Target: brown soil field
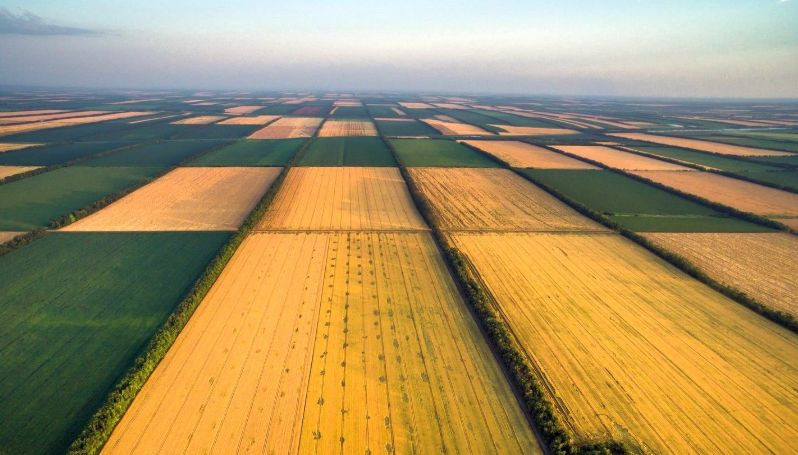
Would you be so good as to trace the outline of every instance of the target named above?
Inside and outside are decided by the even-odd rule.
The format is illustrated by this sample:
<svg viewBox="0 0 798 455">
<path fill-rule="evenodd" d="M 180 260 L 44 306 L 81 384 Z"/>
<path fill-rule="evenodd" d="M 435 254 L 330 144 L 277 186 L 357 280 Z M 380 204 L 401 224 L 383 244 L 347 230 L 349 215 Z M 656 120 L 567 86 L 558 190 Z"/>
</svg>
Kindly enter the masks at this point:
<svg viewBox="0 0 798 455">
<path fill-rule="evenodd" d="M 798 317 L 798 260 L 798 237 L 790 234 L 782 233 L 653 233 L 644 235 L 655 243 L 687 259 L 715 280 L 742 291 L 765 305 L 791 314 Z"/>
<path fill-rule="evenodd" d="M 258 224 L 257 229 L 276 230 L 417 230 L 428 229 L 411 200 L 408 189 L 397 168 L 380 167 L 293 167 L 288 173 L 279 191 L 264 217 Z"/>
<path fill-rule="evenodd" d="M 676 164 L 623 151 L 604 146 L 559 146 L 555 145 L 553 148 L 597 162 L 601 163 L 609 167 L 624 170 L 678 171 L 694 171 L 694 169 Z"/>
<path fill-rule="evenodd" d="M 798 231 L 798 218 L 773 218 L 776 219 L 774 220 L 786 225 L 794 230 Z"/>
<path fill-rule="evenodd" d="M 172 122 L 173 124 L 194 125 L 204 125 L 214 123 L 227 118 L 229 118 L 225 116 L 213 115 L 205 115 L 201 116 L 196 116 L 183 119 Z"/>
<path fill-rule="evenodd" d="M 477 126 L 465 123 L 457 122 L 450 122 L 433 119 L 422 119 L 420 120 L 437 130 L 443 135 L 484 135 L 489 136 L 494 134 Z"/>
<path fill-rule="evenodd" d="M 31 147 L 43 145 L 39 143 L 0 143 L 0 153 L 17 150 L 19 150 Z"/>
<path fill-rule="evenodd" d="M 503 135 L 515 135 L 532 136 L 555 135 L 561 135 L 578 134 L 578 131 L 561 128 L 550 128 L 534 127 L 516 126 L 496 124 L 491 126 L 502 129 L 505 131 L 498 134 Z"/>
<path fill-rule="evenodd" d="M 4 117 L 0 118 L 0 125 L 8 124 L 45 121 L 52 120 L 73 118 L 90 116 L 104 114 L 108 113 L 108 111 L 77 111 L 73 112 L 59 113 L 36 115 L 32 115 L 11 117 Z"/>
<path fill-rule="evenodd" d="M 377 136 L 377 131 L 375 126 L 371 121 L 347 120 L 342 120 L 328 119 L 323 124 L 318 134 L 319 137 L 363 136 Z"/>
<path fill-rule="evenodd" d="M 251 139 L 275 139 L 305 137 L 311 137 L 318 128 L 323 119 L 314 117 L 283 117 L 261 129 L 257 130 L 248 137 Z"/>
<path fill-rule="evenodd" d="M 506 321 L 561 419 L 577 440 L 587 442 L 612 438 L 626 443 L 636 453 L 793 453 L 798 432 L 798 341 L 797 335 L 726 298 L 619 235 L 528 233 L 455 234 L 449 235 L 455 246 L 465 254 L 471 273 L 485 285 L 501 317 Z"/>
<path fill-rule="evenodd" d="M 22 232 L 0 231 L 0 244 L 4 243 L 10 240 L 19 235 L 24 234 L 24 232 L 23 232 Z"/>
<path fill-rule="evenodd" d="M 104 114 L 94 116 L 78 117 L 63 119 L 7 125 L 0 126 L 0 136 L 15 134 L 53 128 L 62 127 L 107 121 L 155 114 L 155 112 L 149 111 L 134 111 L 130 112 L 124 112 Z"/>
<path fill-rule="evenodd" d="M 637 175 L 691 194 L 744 211 L 767 216 L 783 215 L 788 216 L 798 216 L 798 194 L 792 193 L 721 175 L 699 171 L 689 172 L 647 171 L 632 171 Z"/>
<path fill-rule="evenodd" d="M 490 168 L 409 168 L 413 180 L 430 203 L 434 217 L 443 230 L 548 231 L 605 231 L 604 227 L 584 217 L 555 198 L 510 170 Z"/>
<path fill-rule="evenodd" d="M 254 112 L 263 108 L 265 106 L 255 105 L 244 105 L 240 106 L 232 107 L 225 109 L 225 113 L 230 114 L 236 115 L 240 115 L 249 114 Z"/>
<path fill-rule="evenodd" d="M 426 103 L 418 102 L 399 102 L 398 104 L 402 107 L 403 107 L 407 109 L 432 109 L 435 107 L 431 105 Z"/>
<path fill-rule="evenodd" d="M 540 453 L 535 438 L 508 385 L 450 276 L 429 234 L 402 233 L 256 233 L 247 237 L 109 438 L 103 453 L 449 453 Z"/>
<path fill-rule="evenodd" d="M 48 109 L 42 109 L 40 110 L 33 110 L 11 111 L 0 111 L 0 118 L 12 117 L 16 116 L 35 115 L 53 114 L 58 113 L 67 112 L 66 110 Z"/>
<path fill-rule="evenodd" d="M 557 169 L 600 169 L 591 164 L 557 153 L 542 147 L 518 141 L 466 140 L 462 142 L 480 149 L 498 158 L 513 167 L 522 168 Z"/>
<path fill-rule="evenodd" d="M 174 170 L 89 216 L 65 227 L 62 231 L 203 231 L 236 230 L 282 170 L 276 167 L 187 167 Z"/>
<path fill-rule="evenodd" d="M 19 174 L 40 168 L 42 166 L 0 166 L 0 180 L 13 175 Z"/>
<path fill-rule="evenodd" d="M 792 153 L 764 149 L 719 143 L 695 139 L 681 138 L 640 133 L 611 133 L 607 135 L 620 137 L 628 139 L 667 145 L 687 148 L 702 151 L 719 154 L 741 156 L 792 156 Z"/>
<path fill-rule="evenodd" d="M 228 119 L 218 122 L 218 124 L 223 125 L 264 125 L 271 122 L 281 117 L 280 116 L 274 115 L 259 115 L 257 116 L 252 116 L 248 117 L 244 116 L 228 118 Z"/>
</svg>

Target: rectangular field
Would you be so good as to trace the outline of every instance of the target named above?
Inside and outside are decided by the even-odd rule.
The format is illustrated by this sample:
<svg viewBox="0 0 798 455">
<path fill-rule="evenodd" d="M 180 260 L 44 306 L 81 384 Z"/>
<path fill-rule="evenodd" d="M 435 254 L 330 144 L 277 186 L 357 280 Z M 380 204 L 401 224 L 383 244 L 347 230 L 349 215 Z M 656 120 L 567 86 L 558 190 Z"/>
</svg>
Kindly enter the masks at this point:
<svg viewBox="0 0 798 455">
<path fill-rule="evenodd" d="M 39 143 L 0 143 L 0 153 L 24 149 L 44 145 Z"/>
<path fill-rule="evenodd" d="M 186 164 L 186 166 L 285 166 L 308 139 L 301 138 L 290 139 L 256 140 L 244 139 L 204 154 Z"/>
<path fill-rule="evenodd" d="M 318 137 L 325 137 L 360 136 L 377 136 L 377 131 L 374 124 L 369 120 L 332 119 L 327 119 L 319 130 Z"/>
<path fill-rule="evenodd" d="M 228 233 L 52 233 L 0 258 L 0 330 L 3 334 L 3 348 L 0 355 L 0 447 L 7 453 L 62 453 L 82 429 L 116 382 L 132 364 L 142 348 L 187 292 L 217 250 L 229 237 Z"/>
<path fill-rule="evenodd" d="M 218 122 L 219 121 L 228 118 L 227 116 L 209 115 L 202 116 L 196 116 L 183 119 L 172 122 L 172 124 L 183 125 L 205 125 Z"/>
<path fill-rule="evenodd" d="M 624 442 L 635 453 L 782 453 L 792 451 L 798 434 L 798 390 L 794 385 L 798 380 L 798 336 L 726 298 L 616 234 L 487 233 L 449 235 L 456 247 L 465 254 L 472 274 L 485 285 L 501 317 L 509 326 L 563 423 L 580 443 L 612 438 Z"/>
<path fill-rule="evenodd" d="M 182 167 L 172 171 L 95 213 L 63 228 L 62 231 L 211 231 L 236 230 L 279 174 L 282 168 L 276 167 Z"/>
<path fill-rule="evenodd" d="M 265 107 L 261 105 L 243 105 L 239 106 L 231 107 L 225 109 L 225 113 L 229 114 L 238 115 L 250 114 L 261 109 Z"/>
<path fill-rule="evenodd" d="M 539 136 L 566 135 L 579 134 L 579 132 L 574 130 L 561 128 L 540 127 L 507 125 L 497 124 L 491 124 L 488 126 L 501 130 L 497 134 L 511 136 Z"/>
<path fill-rule="evenodd" d="M 538 146 L 518 141 L 467 140 L 466 140 L 462 142 L 482 150 L 505 162 L 512 167 L 521 168 L 556 169 L 599 169 L 593 165 Z"/>
<path fill-rule="evenodd" d="M 281 117 L 280 116 L 272 115 L 259 115 L 257 116 L 241 116 L 228 118 L 217 123 L 220 125 L 264 125 L 269 123 Z"/>
<path fill-rule="evenodd" d="M 621 137 L 627 139 L 679 147 L 726 155 L 749 156 L 792 156 L 793 154 L 785 152 L 756 148 L 694 139 L 638 133 L 610 133 L 609 136 Z"/>
<path fill-rule="evenodd" d="M 380 118 L 375 120 L 376 125 L 382 134 L 386 136 L 399 137 L 421 137 L 433 135 L 437 135 L 438 132 L 422 122 L 412 119 L 403 118 L 393 119 Z"/>
<path fill-rule="evenodd" d="M 437 119 L 428 118 L 421 121 L 425 123 L 438 131 L 442 135 L 449 135 L 453 136 L 470 135 L 487 136 L 494 135 L 492 133 L 472 124 L 439 120 Z"/>
<path fill-rule="evenodd" d="M 370 137 L 326 137 L 313 140 L 298 163 L 299 166 L 356 166 L 369 167 L 392 166 L 397 165 L 390 151 L 380 138 Z"/>
<path fill-rule="evenodd" d="M 65 119 L 7 125 L 0 126 L 0 136 L 7 136 L 25 133 L 37 132 L 45 129 L 60 128 L 78 125 L 83 125 L 93 123 L 97 123 L 142 116 L 152 114 L 155 112 L 141 111 L 129 112 L 112 113 Z"/>
<path fill-rule="evenodd" d="M 539 448 L 513 394 L 452 281 L 429 234 L 402 233 L 254 233 L 246 239 L 114 431 L 103 452 L 107 454 L 146 452 L 185 453 L 467 453 L 539 453 Z"/>
<path fill-rule="evenodd" d="M 404 181 L 397 168 L 383 167 L 376 168 L 360 167 L 295 167 L 290 169 L 279 191 L 264 217 L 258 224 L 257 229 L 272 230 L 427 230 L 426 226 L 414 205 Z"/>
<path fill-rule="evenodd" d="M 631 146 L 631 148 L 655 155 L 696 164 L 710 168 L 719 169 L 732 172 L 769 170 L 775 167 L 745 160 L 721 156 L 714 154 L 664 146 Z"/>
<path fill-rule="evenodd" d="M 7 165 L 30 166 L 45 166 L 63 163 L 101 153 L 109 152 L 124 147 L 133 145 L 133 143 L 117 141 L 119 142 L 82 142 L 62 144 L 44 145 L 32 148 L 2 153 L 0 155 L 0 164 Z"/>
<path fill-rule="evenodd" d="M 763 304 L 775 309 L 789 313 L 798 318 L 798 302 L 795 298 L 798 294 L 798 251 L 798 236 L 781 233 L 740 234 L 716 233 L 683 233 L 677 234 L 658 233 L 645 235 L 648 239 L 668 250 L 686 258 L 715 280 L 742 291 Z"/>
<path fill-rule="evenodd" d="M 40 168 L 40 166 L 10 166 L 0 165 L 0 180 L 4 179 L 8 177 L 27 172 Z"/>
<path fill-rule="evenodd" d="M 250 139 L 283 139 L 290 138 L 309 137 L 313 136 L 323 119 L 312 117 L 283 117 L 270 124 L 263 128 L 256 131 L 249 136 Z"/>
<path fill-rule="evenodd" d="M 410 167 L 499 167 L 498 163 L 487 158 L 480 153 L 457 142 L 445 139 L 391 139 L 390 141 L 403 165 Z"/>
<path fill-rule="evenodd" d="M 619 150 L 604 146 L 569 146 L 557 145 L 552 147 L 554 148 L 596 162 L 600 163 L 612 168 L 627 170 L 675 171 L 693 171 L 694 169 L 676 164 L 632 153 Z"/>
<path fill-rule="evenodd" d="M 434 217 L 442 230 L 541 231 L 601 231 L 606 229 L 579 214 L 538 187 L 506 169 L 430 168 L 411 168 L 409 172 L 414 182 L 430 203 Z"/>
<path fill-rule="evenodd" d="M 228 140 L 170 140 L 129 147 L 116 152 L 86 161 L 82 161 L 79 165 L 96 167 L 105 166 L 148 166 L 165 168 L 177 165 L 193 157 L 222 147 L 231 142 Z"/>
</svg>

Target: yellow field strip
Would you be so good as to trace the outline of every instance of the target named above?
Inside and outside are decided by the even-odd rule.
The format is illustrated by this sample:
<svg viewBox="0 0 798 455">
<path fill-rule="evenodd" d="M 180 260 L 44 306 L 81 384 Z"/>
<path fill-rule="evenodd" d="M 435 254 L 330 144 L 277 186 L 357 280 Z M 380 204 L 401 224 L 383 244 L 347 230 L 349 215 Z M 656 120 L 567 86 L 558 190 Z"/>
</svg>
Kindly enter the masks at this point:
<svg viewBox="0 0 798 455">
<path fill-rule="evenodd" d="M 375 125 L 370 120 L 347 120 L 328 119 L 324 123 L 318 133 L 318 137 L 331 137 L 354 136 L 377 136 L 377 131 Z"/>
<path fill-rule="evenodd" d="M 0 153 L 12 151 L 19 150 L 31 147 L 44 145 L 40 143 L 0 143 Z"/>
<path fill-rule="evenodd" d="M 471 140 L 463 140 L 462 142 L 484 151 L 498 158 L 513 167 L 524 168 L 553 169 L 600 169 L 593 165 L 538 146 L 518 141 Z"/>
<path fill-rule="evenodd" d="M 666 145 L 681 147 L 713 153 L 740 156 L 792 156 L 796 154 L 791 153 L 758 148 L 727 144 L 695 139 L 665 136 L 641 133 L 610 133 L 607 135 L 629 139 Z"/>
<path fill-rule="evenodd" d="M 598 162 L 613 168 L 625 170 L 677 171 L 695 171 L 692 168 L 636 154 L 615 149 L 610 147 L 590 145 L 591 146 L 568 146 L 554 145 L 553 148 L 596 162 Z"/>
<path fill-rule="evenodd" d="M 33 170 L 41 168 L 43 166 L 0 166 L 0 179 L 1 179 Z"/>
<path fill-rule="evenodd" d="M 102 122 L 112 120 L 130 118 L 154 114 L 157 112 L 149 111 L 136 111 L 132 112 L 126 112 L 112 113 L 82 117 L 74 117 L 63 119 L 35 122 L 7 125 L 0 126 L 0 136 L 36 131 L 46 129 L 71 126 L 92 123 Z"/>
</svg>

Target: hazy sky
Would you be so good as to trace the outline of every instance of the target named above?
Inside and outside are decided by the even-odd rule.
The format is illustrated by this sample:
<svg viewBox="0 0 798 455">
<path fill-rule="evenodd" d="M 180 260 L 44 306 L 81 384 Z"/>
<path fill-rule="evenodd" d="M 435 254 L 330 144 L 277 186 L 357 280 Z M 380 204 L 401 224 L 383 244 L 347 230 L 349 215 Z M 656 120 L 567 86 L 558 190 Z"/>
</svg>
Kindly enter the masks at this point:
<svg viewBox="0 0 798 455">
<path fill-rule="evenodd" d="M 675 96 L 798 97 L 798 0 L 727 0 L 415 1 L 317 1 L 191 0 L 0 0 L 0 84 L 14 84 L 125 88 L 316 89 L 403 90 L 462 92 Z"/>
</svg>

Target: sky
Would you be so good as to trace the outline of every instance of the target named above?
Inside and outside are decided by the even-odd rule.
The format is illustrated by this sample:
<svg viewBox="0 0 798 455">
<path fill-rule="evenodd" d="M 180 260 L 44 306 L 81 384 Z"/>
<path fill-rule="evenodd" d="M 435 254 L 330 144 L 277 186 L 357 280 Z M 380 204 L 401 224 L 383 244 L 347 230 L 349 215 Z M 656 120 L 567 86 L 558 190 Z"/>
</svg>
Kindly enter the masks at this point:
<svg viewBox="0 0 798 455">
<path fill-rule="evenodd" d="M 738 97 L 798 98 L 798 0 L 562 0 L 557 2 L 532 0 L 456 1 L 357 1 L 153 0 L 0 0 L 0 85 L 79 87 L 83 88 L 410 91 L 452 93 L 682 97 Z"/>
</svg>

